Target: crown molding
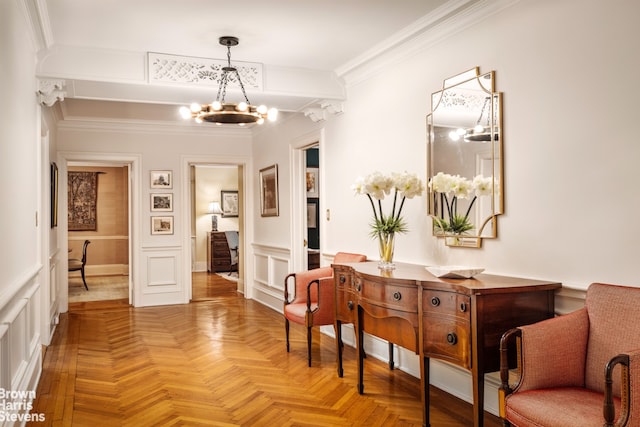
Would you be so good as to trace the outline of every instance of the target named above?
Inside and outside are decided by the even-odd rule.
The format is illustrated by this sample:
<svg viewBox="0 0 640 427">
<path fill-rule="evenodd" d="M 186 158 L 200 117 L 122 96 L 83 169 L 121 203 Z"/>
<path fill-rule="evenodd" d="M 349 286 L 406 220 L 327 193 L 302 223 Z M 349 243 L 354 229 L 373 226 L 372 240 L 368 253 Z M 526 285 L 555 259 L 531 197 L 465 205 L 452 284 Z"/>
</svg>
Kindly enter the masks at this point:
<svg viewBox="0 0 640 427">
<path fill-rule="evenodd" d="M 449 2 L 413 25 L 398 33 L 372 49 L 336 70 L 336 74 L 344 79 L 346 88 L 369 79 L 391 65 L 396 64 L 413 56 L 419 51 L 431 47 L 503 10 L 509 8 L 522 0 L 458 0 L 453 2 Z"/>
<path fill-rule="evenodd" d="M 240 128 L 231 128 L 223 126 L 198 126 L 180 122 L 172 123 L 168 123 L 164 121 L 146 121 L 100 120 L 69 117 L 67 117 L 57 123 L 58 130 L 84 131 L 91 132 L 135 133 L 148 134 L 203 135 L 230 136 L 251 136 L 251 131 L 250 127 Z"/>
<path fill-rule="evenodd" d="M 34 48 L 38 52 L 44 51 L 52 45 L 53 38 L 48 15 L 48 10 L 46 4 L 46 0 L 18 0 L 17 2 L 24 14 L 29 27 L 29 31 Z"/>
</svg>

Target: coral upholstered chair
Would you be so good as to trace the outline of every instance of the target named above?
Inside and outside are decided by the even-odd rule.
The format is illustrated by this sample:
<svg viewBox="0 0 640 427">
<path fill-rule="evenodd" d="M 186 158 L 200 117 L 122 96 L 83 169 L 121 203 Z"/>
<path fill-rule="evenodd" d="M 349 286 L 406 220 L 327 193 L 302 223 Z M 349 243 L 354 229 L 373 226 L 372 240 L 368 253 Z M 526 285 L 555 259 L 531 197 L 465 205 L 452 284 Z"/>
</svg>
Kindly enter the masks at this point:
<svg viewBox="0 0 640 427">
<path fill-rule="evenodd" d="M 335 316 L 335 287 L 333 277 L 333 270 L 330 266 L 326 266 L 302 272 L 288 274 L 284 281 L 284 312 L 287 353 L 290 349 L 289 336 L 290 321 L 296 323 L 306 325 L 307 331 L 308 365 L 311 366 L 311 352 L 312 336 L 311 331 L 313 326 L 317 326 L 334 324 Z M 334 256 L 334 263 L 366 262 L 366 255 L 340 252 Z M 289 282 L 293 279 L 294 296 L 289 296 Z"/>
<path fill-rule="evenodd" d="M 572 313 L 515 329 L 505 333 L 500 343 L 501 367 L 500 414 L 507 426 L 527 427 L 531 426 L 540 427 L 640 426 L 640 288 L 600 284 L 591 284 L 587 292 L 585 307 Z M 518 337 L 518 350 L 519 383 L 513 387 L 508 384 L 508 356 L 507 343 L 514 336 Z"/>
</svg>

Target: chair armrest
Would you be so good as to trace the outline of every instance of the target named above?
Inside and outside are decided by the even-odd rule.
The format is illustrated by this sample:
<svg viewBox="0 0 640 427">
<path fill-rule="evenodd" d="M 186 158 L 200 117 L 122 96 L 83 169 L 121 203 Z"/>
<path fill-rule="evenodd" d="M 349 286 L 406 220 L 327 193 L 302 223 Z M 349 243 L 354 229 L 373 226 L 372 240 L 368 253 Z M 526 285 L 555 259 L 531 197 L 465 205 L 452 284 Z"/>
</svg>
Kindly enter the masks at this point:
<svg viewBox="0 0 640 427">
<path fill-rule="evenodd" d="M 639 420 L 637 413 L 640 406 L 640 349 L 620 354 L 612 358 L 605 366 L 605 383 L 603 413 L 605 421 L 604 427 L 620 427 L 637 425 Z M 620 401 L 620 412 L 617 422 L 615 411 L 613 385 L 613 373 L 614 369 L 619 364 L 621 368 Z"/>
<path fill-rule="evenodd" d="M 517 364 L 520 376 L 516 385 L 512 388 L 507 384 L 502 386 L 505 392 L 555 387 L 583 386 L 589 326 L 588 316 L 586 307 L 571 313 L 517 328 L 520 336 L 518 345 Z M 507 333 L 500 345 L 501 357 L 501 379 L 508 382 L 508 367 L 507 340 L 513 337 L 516 333 Z"/>
</svg>

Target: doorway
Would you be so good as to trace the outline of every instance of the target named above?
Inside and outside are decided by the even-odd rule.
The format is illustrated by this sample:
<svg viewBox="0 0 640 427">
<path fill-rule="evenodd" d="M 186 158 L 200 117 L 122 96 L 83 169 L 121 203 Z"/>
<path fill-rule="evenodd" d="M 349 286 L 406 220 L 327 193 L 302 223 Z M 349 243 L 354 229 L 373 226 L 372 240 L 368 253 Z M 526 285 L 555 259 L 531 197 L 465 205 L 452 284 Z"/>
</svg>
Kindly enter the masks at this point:
<svg viewBox="0 0 640 427">
<path fill-rule="evenodd" d="M 319 268 L 320 264 L 320 228 L 321 224 L 320 219 L 320 173 L 319 144 L 314 145 L 304 149 L 305 165 L 306 211 L 307 236 L 306 240 L 307 244 L 307 269 Z"/>
<path fill-rule="evenodd" d="M 67 238 L 69 258 L 79 260 L 85 258 L 84 279 L 81 272 L 69 273 L 69 303 L 80 302 L 125 299 L 129 300 L 129 267 L 128 263 L 129 219 L 129 191 L 128 187 L 129 177 L 128 166 L 110 164 L 96 165 L 72 163 L 67 166 L 67 196 L 69 209 Z"/>
<path fill-rule="evenodd" d="M 190 164 L 190 171 L 191 263 L 191 301 L 201 301 L 242 292 L 242 271 L 240 260 L 243 250 L 240 237 L 244 220 L 242 206 L 242 196 L 244 192 L 242 181 L 242 166 L 234 164 Z"/>
<path fill-rule="evenodd" d="M 136 305 L 136 299 L 134 283 L 137 283 L 133 266 L 137 258 L 132 249 L 139 240 L 139 231 L 134 225 L 133 218 L 137 217 L 140 210 L 140 197 L 138 187 L 140 180 L 140 171 L 141 157 L 135 154 L 91 153 L 82 153 L 60 152 L 58 156 L 57 162 L 60 167 L 59 215 L 58 228 L 58 239 L 60 251 L 65 256 L 72 250 L 71 256 L 77 256 L 76 248 L 69 248 L 70 239 L 67 219 L 68 215 L 68 171 L 74 167 L 113 168 L 122 171 L 122 191 L 127 193 L 126 201 L 121 202 L 126 205 L 126 226 L 120 229 L 122 234 L 107 234 L 100 236 L 97 231 L 85 231 L 92 243 L 89 247 L 103 240 L 108 241 L 122 240 L 126 250 L 127 258 L 125 263 L 116 265 L 110 261 L 89 274 L 99 272 L 117 273 L 125 279 L 127 292 L 126 298 L 128 304 Z M 62 268 L 59 272 L 60 287 L 58 289 L 59 300 L 58 305 L 61 313 L 67 311 L 69 303 L 69 274 L 66 269 L 67 261 L 61 263 Z M 98 230 L 101 224 L 106 224 L 111 220 L 98 218 Z M 92 282 L 90 278 L 87 284 L 91 293 Z"/>
</svg>

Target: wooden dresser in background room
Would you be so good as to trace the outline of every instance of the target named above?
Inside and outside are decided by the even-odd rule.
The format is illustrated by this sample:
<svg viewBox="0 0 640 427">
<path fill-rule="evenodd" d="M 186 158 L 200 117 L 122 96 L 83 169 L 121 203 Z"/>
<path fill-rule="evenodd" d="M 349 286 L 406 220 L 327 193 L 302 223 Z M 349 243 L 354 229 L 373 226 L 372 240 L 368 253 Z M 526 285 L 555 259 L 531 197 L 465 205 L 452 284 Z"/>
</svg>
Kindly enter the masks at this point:
<svg viewBox="0 0 640 427">
<path fill-rule="evenodd" d="M 225 232 L 207 232 L 207 267 L 209 273 L 234 271 L 237 269 L 237 264 L 232 265 L 231 254 Z"/>
<path fill-rule="evenodd" d="M 421 356 L 420 370 L 424 425 L 429 426 L 429 358 L 450 362 L 471 371 L 473 386 L 474 414 L 474 427 L 482 427 L 484 412 L 484 373 L 499 371 L 499 342 L 503 333 L 512 328 L 546 319 L 554 316 L 555 291 L 561 287 L 561 283 L 482 274 L 470 279 L 443 279 L 435 277 L 422 266 L 397 263 L 394 271 L 380 271 L 375 261 L 361 263 L 333 264 L 335 285 L 338 375 L 342 377 L 341 323 L 353 323 L 358 337 L 356 341 L 358 378 L 357 385 L 359 394 L 364 392 L 363 366 L 364 361 L 362 345 L 364 331 L 414 352 Z"/>
</svg>

